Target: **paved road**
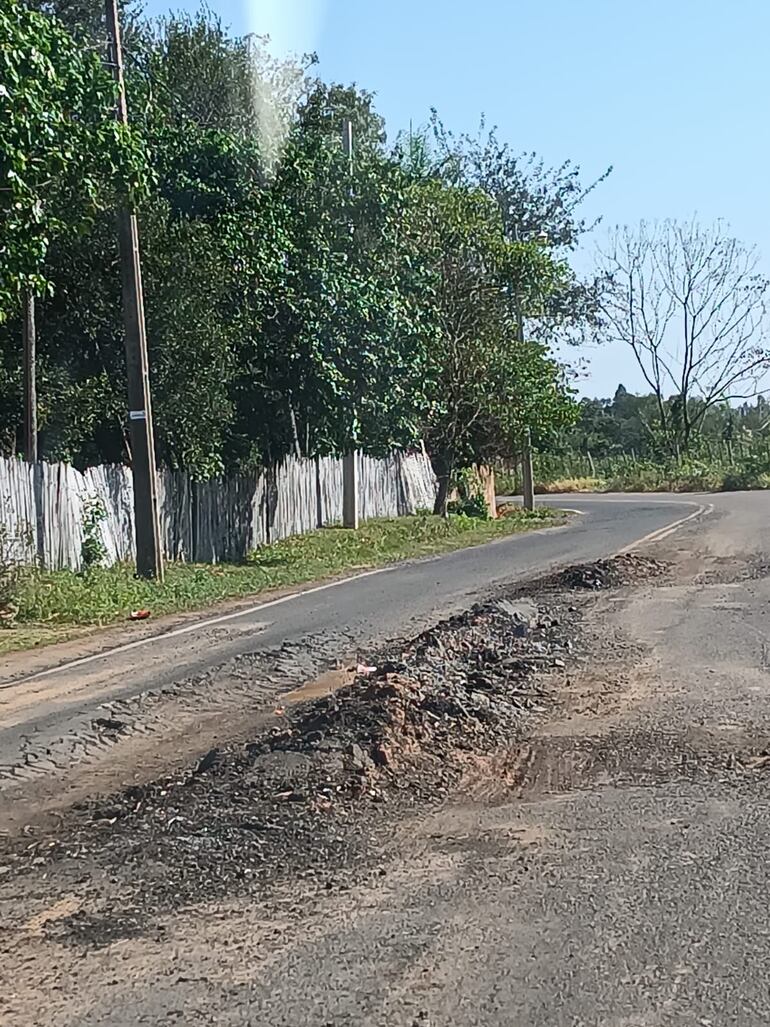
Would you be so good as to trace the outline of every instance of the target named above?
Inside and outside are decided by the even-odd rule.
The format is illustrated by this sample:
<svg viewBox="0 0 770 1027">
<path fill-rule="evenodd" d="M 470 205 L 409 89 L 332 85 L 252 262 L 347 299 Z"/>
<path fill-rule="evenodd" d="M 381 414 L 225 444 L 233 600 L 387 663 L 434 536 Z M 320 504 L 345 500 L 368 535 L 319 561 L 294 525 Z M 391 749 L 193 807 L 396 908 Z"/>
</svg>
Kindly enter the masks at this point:
<svg viewBox="0 0 770 1027">
<path fill-rule="evenodd" d="M 140 697 L 166 690 L 182 703 L 177 720 L 186 712 L 196 714 L 203 704 L 212 709 L 289 689 L 365 647 L 418 630 L 421 626 L 466 608 L 492 586 L 569 562 L 589 560 L 610 554 L 698 509 L 698 499 L 669 497 L 567 497 L 550 501 L 582 511 L 567 528 L 543 531 L 392 568 L 218 618 L 190 622 L 157 638 L 150 637 L 106 652 L 82 651 L 82 643 L 0 661 L 0 788 L 15 786 L 19 766 L 43 772 L 68 759 L 70 753 L 93 756 L 102 738 L 92 726 L 93 718 L 112 714 L 116 703 L 120 719 L 136 717 Z"/>
<path fill-rule="evenodd" d="M 258 1027 L 756 1027 L 768 1023 L 770 939 L 766 908 L 770 881 L 770 694 L 770 494 L 714 497 L 714 512 L 649 550 L 675 562 L 672 578 L 599 599 L 587 626 L 597 639 L 594 662 L 570 678 L 563 709 L 529 741 L 528 767 L 515 794 L 492 779 L 423 820 L 406 825 L 379 881 L 346 893 L 302 899 L 302 883 L 286 900 L 291 917 L 269 919 L 254 900 L 187 910 L 154 937 L 128 938 L 105 950 L 85 953 L 46 941 L 32 919 L 8 986 L 13 1027 L 130 1027 L 142 1023 Z M 647 527 L 660 527 L 666 518 L 651 516 Z"/>
<path fill-rule="evenodd" d="M 643 655 L 630 663 L 614 662 L 611 649 L 573 683 L 574 711 L 545 728 L 532 742 L 532 767 L 519 798 L 501 791 L 489 804 L 470 802 L 436 816 L 422 828 L 422 844 L 378 886 L 325 907 L 273 950 L 239 954 L 254 961 L 250 979 L 231 1005 L 220 990 L 218 1025 L 244 1024 L 382 1027 L 583 1027 L 753 1027 L 768 1023 L 770 1004 L 768 897 L 770 890 L 770 778 L 765 757 L 770 739 L 770 496 L 750 495 L 715 497 L 715 514 L 656 550 L 678 562 L 679 574 L 671 584 L 634 589 L 623 601 L 599 604 L 592 626 L 640 645 Z M 207 1012 L 217 1007 L 217 998 L 196 998 L 186 1009 Z"/>
</svg>

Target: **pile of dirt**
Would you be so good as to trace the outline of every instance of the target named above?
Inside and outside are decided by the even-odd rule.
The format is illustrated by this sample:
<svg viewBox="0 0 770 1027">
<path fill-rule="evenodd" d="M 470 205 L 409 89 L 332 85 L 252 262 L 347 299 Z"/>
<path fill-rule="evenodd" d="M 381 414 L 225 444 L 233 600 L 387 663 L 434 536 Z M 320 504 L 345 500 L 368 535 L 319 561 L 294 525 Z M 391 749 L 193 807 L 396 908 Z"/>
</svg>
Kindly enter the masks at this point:
<svg viewBox="0 0 770 1027">
<path fill-rule="evenodd" d="M 630 553 L 588 563 L 573 565 L 541 580 L 540 591 L 587 590 L 597 590 L 620 587 L 662 577 L 669 571 L 669 564 L 651 557 Z"/>
<path fill-rule="evenodd" d="M 427 761 L 449 764 L 458 751 L 475 751 L 511 740 L 511 729 L 528 713 L 543 710 L 541 688 L 532 678 L 536 670 L 566 667 L 563 657 L 572 647 L 561 620 L 550 611 L 529 601 L 503 599 L 476 607 L 464 615 L 447 620 L 377 662 L 347 688 L 307 705 L 291 718 L 286 730 L 251 747 L 262 759 L 266 749 L 271 753 L 343 753 L 345 767 L 359 774 Z"/>
<path fill-rule="evenodd" d="M 172 906 L 257 888 L 282 878 L 314 876 L 328 888 L 346 867 L 363 865 L 382 845 L 383 811 L 441 802 L 467 765 L 467 755 L 493 751 L 515 739 L 527 718 L 544 710 L 546 698 L 538 670 L 562 670 L 573 644 L 566 623 L 551 610 L 527 600 L 500 600 L 485 604 L 441 624 L 372 661 L 353 684 L 334 694 L 279 713 L 274 727 L 246 745 L 211 750 L 184 773 L 77 807 L 55 836 L 32 842 L 0 859 L 14 876 L 40 870 L 71 882 L 91 877 L 90 938 L 98 942 L 100 915 L 106 938 L 114 938 L 117 921 L 134 932 L 138 920 Z M 70 925 L 59 920 L 56 929 L 83 938 L 82 913 Z"/>
<path fill-rule="evenodd" d="M 473 760 L 507 749 L 548 705 L 554 678 L 563 678 L 578 639 L 579 605 L 573 589 L 595 588 L 663 571 L 657 562 L 628 557 L 573 569 L 531 587 L 528 595 L 513 589 L 370 659 L 352 684 L 331 695 L 276 712 L 274 726 L 245 744 L 214 748 L 184 772 L 73 808 L 54 835 L 8 843 L 0 856 L 0 904 L 7 888 L 18 889 L 29 876 L 39 888 L 83 896 L 83 908 L 53 926 L 60 941 L 106 945 L 122 932 L 134 933 L 161 911 L 213 897 L 230 897 L 245 892 L 275 893 L 276 886 L 303 877 L 323 888 L 348 887 L 356 875 L 373 870 L 392 845 L 393 824 L 412 808 L 441 803 Z"/>
</svg>

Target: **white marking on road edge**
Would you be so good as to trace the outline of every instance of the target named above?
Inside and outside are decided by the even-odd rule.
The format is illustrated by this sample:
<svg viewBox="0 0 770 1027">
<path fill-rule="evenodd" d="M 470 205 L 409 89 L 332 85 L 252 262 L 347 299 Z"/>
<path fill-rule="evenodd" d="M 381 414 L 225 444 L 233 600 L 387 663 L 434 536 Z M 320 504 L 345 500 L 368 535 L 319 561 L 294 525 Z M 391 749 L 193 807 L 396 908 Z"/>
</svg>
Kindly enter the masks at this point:
<svg viewBox="0 0 770 1027">
<path fill-rule="evenodd" d="M 195 621 L 182 627 L 158 634 L 152 635 L 113 647 L 24 676 L 0 684 L 0 691 L 11 688 L 90 664 L 149 645 L 202 630 L 243 617 L 249 616 L 286 603 L 370 577 L 395 571 L 411 561 L 407 561 L 362 572 L 357 574 L 294 592 L 278 598 L 218 616 Z M 661 530 L 666 532 L 674 530 L 681 524 L 702 512 L 706 508 L 700 505 L 694 513 Z M 569 524 L 558 527 L 537 529 L 527 533 L 525 537 L 568 529 Z M 636 546 L 650 540 L 652 536 L 646 536 L 622 550 L 618 554 L 629 551 Z M 416 562 L 432 562 L 449 554 L 438 554 Z M 582 516 L 586 512 L 577 509 L 561 508 L 565 512 Z M 495 539 L 490 544 L 505 542 L 507 538 Z M 652 500 L 659 503 L 666 502 L 661 500 Z"/>
<path fill-rule="evenodd" d="M 686 523 L 705 514 L 710 514 L 714 508 L 714 504 L 701 504 L 691 513 L 662 528 L 656 530 L 638 540 L 619 550 L 616 555 L 624 555 L 643 545 L 662 540 L 675 532 Z"/>
<path fill-rule="evenodd" d="M 145 646 L 188 634 L 239 618 L 246 617 L 267 609 L 310 595 L 377 575 L 393 571 L 412 563 L 430 563 L 450 554 L 440 553 L 433 556 L 422 558 L 415 561 L 406 561 L 366 571 L 330 582 L 293 592 L 281 597 L 252 606 L 239 609 L 230 613 L 200 620 L 176 629 L 152 635 L 113 647 L 27 675 L 0 684 L 0 691 L 86 665 Z M 525 537 L 564 530 L 570 526 L 566 525 L 537 529 L 527 532 Z M 518 536 L 508 536 L 492 540 L 489 544 L 502 543 Z M 583 515 L 583 511 L 565 509 L 564 512 Z"/>
<path fill-rule="evenodd" d="M 664 495 L 662 494 L 640 493 L 631 496 L 614 493 L 581 494 L 575 493 L 569 493 L 572 499 L 584 503 L 627 504 L 697 506 L 693 501 L 680 498 L 680 494 L 665 494 L 665 498 L 652 498 L 653 495 Z M 540 498 L 558 502 L 559 496 L 549 495 Z"/>
<path fill-rule="evenodd" d="M 245 617 L 305 596 L 317 593 L 359 580 L 394 570 L 401 565 L 395 564 L 390 566 L 377 568 L 344 578 L 288 594 L 279 598 L 229 613 L 197 621 L 191 624 L 159 634 L 148 636 L 52 667 L 0 685 L 0 690 L 20 685 L 64 671 L 79 667 L 151 644 L 198 631 L 241 617 Z"/>
</svg>

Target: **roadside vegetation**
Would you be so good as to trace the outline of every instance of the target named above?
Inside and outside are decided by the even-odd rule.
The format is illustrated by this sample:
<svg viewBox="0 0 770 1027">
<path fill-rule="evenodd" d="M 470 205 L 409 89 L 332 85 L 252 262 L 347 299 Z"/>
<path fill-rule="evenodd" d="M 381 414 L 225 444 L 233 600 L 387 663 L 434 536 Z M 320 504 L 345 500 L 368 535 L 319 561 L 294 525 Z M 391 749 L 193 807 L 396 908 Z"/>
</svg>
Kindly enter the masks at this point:
<svg viewBox="0 0 770 1027">
<path fill-rule="evenodd" d="M 5 600 L 5 629 L 0 631 L 0 653 L 66 639 L 92 628 L 128 621 L 132 613 L 147 610 L 154 617 L 198 609 L 228 600 L 254 596 L 279 589 L 332 578 L 338 575 L 481 544 L 516 533 L 558 524 L 562 517 L 555 511 L 540 509 L 530 513 L 514 507 L 503 509 L 497 520 L 458 514 L 441 517 L 425 512 L 409 517 L 369 521 L 354 531 L 331 527 L 261 548 L 242 564 L 200 565 L 170 562 L 162 585 L 135 578 L 132 566 L 122 564 L 107 568 L 95 566 L 80 574 L 67 570 L 48 572 L 13 565 L 9 559 L 0 570 L 0 587 L 5 573 L 6 587 L 0 598 Z"/>
<path fill-rule="evenodd" d="M 625 348 L 638 376 L 647 384 L 644 394 L 634 395 L 620 385 L 611 399 L 582 399 L 574 423 L 554 435 L 536 458 L 535 475 L 541 490 L 680 491 L 762 489 L 770 487 L 770 405 L 765 398 L 770 356 L 766 347 L 768 279 L 761 273 L 758 251 L 732 238 L 723 223 L 706 226 L 693 222 L 663 222 L 611 231 L 600 257 L 606 284 L 602 299 L 603 337 L 608 343 Z"/>
<path fill-rule="evenodd" d="M 630 460 L 620 468 L 614 461 L 596 462 L 594 475 L 582 475 L 578 472 L 552 477 L 544 470 L 537 471 L 535 491 L 539 494 L 554 494 L 574 492 L 710 492 L 759 490 L 770 489 L 770 467 L 764 462 L 758 467 L 751 460 L 725 467 L 689 459 L 665 464 Z"/>
<path fill-rule="evenodd" d="M 0 455 L 23 453 L 24 398 L 21 336 L 35 302 L 40 457 L 81 466 L 130 461 L 125 424 L 125 363 L 114 209 L 128 194 L 139 216 L 157 460 L 201 479 L 250 471 L 292 456 L 340 455 L 352 446 L 372 456 L 425 443 L 440 484 L 435 510 L 444 512 L 458 470 L 517 450 L 526 427 L 543 438 L 569 423 L 576 409 L 563 367 L 554 357 L 553 340 L 566 333 L 581 335 L 599 314 L 595 279 L 582 280 L 569 265 L 571 252 L 588 228 L 576 212 L 588 189 L 570 163 L 551 169 L 531 155 L 517 153 L 485 126 L 474 136 L 452 136 L 437 117 L 409 133 L 387 128 L 367 90 L 320 80 L 313 57 L 274 59 L 264 39 L 230 33 L 208 9 L 149 20 L 134 0 L 121 4 L 130 128 L 117 130 L 112 115 L 115 88 L 105 67 L 102 7 L 90 0 L 6 0 L 0 20 L 0 45 L 10 55 L 0 83 L 0 154 L 7 155 L 9 188 L 0 195 L 0 364 Z M 352 124 L 353 160 L 347 158 L 341 139 L 345 123 Z"/>
<path fill-rule="evenodd" d="M 762 490 L 770 489 L 770 458 L 764 449 L 725 461 L 690 457 L 664 462 L 627 457 L 586 460 L 580 453 L 557 458 L 540 454 L 535 455 L 535 491 L 539 494 L 554 494 L 576 492 L 708 492 Z M 517 474 L 503 469 L 497 474 L 498 492 L 505 495 L 514 495 L 521 490 Z"/>
<path fill-rule="evenodd" d="M 703 443 L 737 444 L 743 427 L 758 437 L 766 431 L 766 403 L 745 418 L 738 405 L 757 394 L 770 364 L 765 346 L 767 286 L 756 252 L 732 237 L 726 225 L 667 221 L 602 232 L 594 273 L 578 275 L 571 258 L 597 225 L 581 217 L 582 204 L 610 171 L 588 182 L 569 160 L 551 168 L 535 154 L 517 151 L 482 120 L 478 133 L 454 135 L 435 113 L 421 128 L 387 127 L 367 89 L 322 81 L 314 57 L 275 59 L 264 39 L 230 33 L 209 10 L 147 19 L 136 0 L 121 3 L 130 127 L 114 124 L 115 88 L 104 65 L 102 6 L 89 0 L 6 0 L 0 20 L 0 44 L 9 57 L 0 74 L 0 150 L 5 188 L 0 198 L 0 455 L 24 452 L 23 328 L 35 316 L 39 457 L 84 466 L 131 461 L 125 424 L 125 365 L 114 207 L 129 198 L 138 210 L 158 460 L 202 479 L 274 464 L 287 456 L 340 455 L 352 446 L 372 455 L 425 444 L 439 483 L 435 512 L 444 512 L 458 474 L 470 466 L 515 458 L 527 434 L 543 455 L 584 457 L 592 467 L 541 468 L 540 482 L 590 477 L 622 487 L 722 487 L 728 476 L 759 483 L 766 467 L 711 460 Z M 647 393 L 576 402 L 568 364 L 555 355 L 589 340 L 624 349 Z M 352 124 L 353 161 L 343 152 L 342 129 Z M 605 460 L 630 457 L 637 466 L 616 471 Z"/>
<path fill-rule="evenodd" d="M 770 488 L 770 405 L 763 395 L 739 404 L 714 404 L 698 422 L 698 429 L 685 446 L 673 444 L 661 431 L 657 399 L 654 394 L 633 395 L 620 385 L 611 400 L 587 399 L 580 401 L 578 419 L 568 430 L 557 435 L 548 451 L 534 455 L 534 473 L 539 493 L 590 491 L 732 491 Z M 497 480 L 499 494 L 515 494 L 521 486 L 511 464 L 498 467 Z M 676 405 L 670 398 L 663 404 L 668 416 L 676 415 Z M 691 416 L 697 417 L 698 401 L 691 400 Z"/>
<path fill-rule="evenodd" d="M 755 254 L 720 224 L 665 222 L 609 232 L 592 274 L 577 274 L 572 257 L 598 223 L 582 218 L 583 201 L 610 173 L 600 168 L 589 182 L 569 160 L 553 166 L 510 145 L 482 120 L 478 133 L 454 135 L 435 113 L 417 129 L 386 125 L 367 89 L 321 80 L 314 57 L 274 59 L 264 38 L 233 34 L 207 9 L 148 20 L 137 0 L 122 2 L 129 125 L 115 125 L 115 87 L 105 66 L 102 5 L 88 0 L 5 0 L 0 19 L 0 170 L 0 315 L 0 455 L 16 458 L 25 452 L 25 408 L 37 407 L 39 458 L 87 465 L 132 462 L 127 430 L 120 270 L 116 259 L 115 206 L 130 202 L 139 220 L 157 460 L 200 481 L 274 466 L 285 458 L 400 451 L 425 445 L 438 483 L 434 514 L 449 514 L 451 496 L 471 467 L 510 464 L 531 440 L 539 490 L 613 489 L 666 490 L 766 487 L 768 404 L 738 405 L 756 395 L 770 364 L 765 344 L 766 282 Z M 519 514 L 490 525 L 471 518 L 406 520 L 401 527 L 366 526 L 356 536 L 330 531 L 261 552 L 241 567 L 171 567 L 164 585 L 137 584 L 127 568 L 102 569 L 96 507 L 84 523 L 86 575 L 24 571 L 3 614 L 4 622 L 66 626 L 109 623 L 144 605 L 156 615 L 474 541 L 532 524 Z M 557 356 L 589 339 L 626 349 L 649 394 L 637 397 L 620 387 L 612 400 L 577 400 L 569 363 Z M 352 126 L 353 159 L 341 140 Z M 502 477 L 497 492 L 514 490 Z"/>
</svg>

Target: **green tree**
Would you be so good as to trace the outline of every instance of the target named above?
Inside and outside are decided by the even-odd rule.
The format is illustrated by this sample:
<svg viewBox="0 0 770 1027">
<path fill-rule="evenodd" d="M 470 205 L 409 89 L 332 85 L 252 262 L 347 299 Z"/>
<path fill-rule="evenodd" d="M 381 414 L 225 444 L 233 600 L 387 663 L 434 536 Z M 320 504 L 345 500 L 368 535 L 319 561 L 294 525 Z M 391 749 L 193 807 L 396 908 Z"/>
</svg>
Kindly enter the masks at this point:
<svg viewBox="0 0 770 1027">
<path fill-rule="evenodd" d="M 250 267 L 261 273 L 264 235 L 260 219 L 267 179 L 251 89 L 261 75 L 280 79 L 278 68 L 259 47 L 228 36 L 213 18 L 170 19 L 157 29 L 134 23 L 127 85 L 135 135 L 139 133 L 151 157 L 154 188 L 139 206 L 146 309 L 159 460 L 205 475 L 221 470 L 230 456 L 234 403 L 231 391 L 248 292 L 244 275 Z M 123 431 L 124 379 L 120 290 L 112 211 L 93 209 L 81 230 L 53 234 L 44 265 L 45 278 L 57 287 L 39 306 L 41 449 L 48 458 L 73 459 L 77 464 L 126 459 Z M 20 416 L 16 327 L 9 325 L 1 343 L 10 373 L 0 382 L 15 407 L 6 437 L 12 441 Z M 300 66 L 287 62 L 283 80 L 287 91 L 303 72 Z"/>
<path fill-rule="evenodd" d="M 545 345 L 519 339 L 517 307 L 539 293 L 547 293 L 560 278 L 561 269 L 552 263 L 542 248 L 530 243 L 512 243 L 505 239 L 497 204 L 482 190 L 450 185 L 435 179 L 419 184 L 419 225 L 424 256 L 435 276 L 432 310 L 438 336 L 429 353 L 427 381 L 431 388 L 424 418 L 423 434 L 439 484 L 435 512 L 444 514 L 455 473 L 461 468 L 514 452 L 526 425 L 532 427 L 544 437 L 570 416 L 571 404 L 562 372 Z"/>
<path fill-rule="evenodd" d="M 550 167 L 534 153 L 517 154 L 508 144 L 500 140 L 496 129 L 488 129 L 483 118 L 478 134 L 456 136 L 447 131 L 434 111 L 432 122 L 434 148 L 444 176 L 451 181 L 482 189 L 498 205 L 504 236 L 511 242 L 539 242 L 547 246 L 561 264 L 560 280 L 540 294 L 538 304 L 527 311 L 526 335 L 552 343 L 556 341 L 579 343 L 597 331 L 601 322 L 601 299 L 606 282 L 604 274 L 581 280 L 568 266 L 567 259 L 596 224 L 580 216 L 580 208 L 587 198 L 611 173 L 611 167 L 587 186 L 582 183 L 580 168 L 567 161 L 556 167 Z M 521 288 L 533 281 L 531 274 L 521 279 Z"/>
<path fill-rule="evenodd" d="M 55 19 L 31 10 L 20 0 L 5 0 L 0 13 L 0 182 L 0 236 L 0 320 L 4 320 L 16 309 L 21 291 L 49 292 L 54 283 L 46 276 L 45 260 L 52 237 L 86 230 L 95 209 L 109 190 L 137 190 L 142 183 L 144 164 L 142 149 L 130 131 L 114 122 L 115 88 L 95 53 L 81 47 Z"/>
<path fill-rule="evenodd" d="M 275 458 L 288 451 L 305 454 L 338 453 L 353 445 L 372 453 L 417 440 L 419 428 L 417 413 L 424 375 L 424 353 L 431 329 L 424 310 L 426 275 L 419 265 L 416 243 L 403 229 L 410 202 L 410 183 L 400 167 L 382 152 L 377 142 L 379 121 L 366 94 L 318 85 L 301 109 L 270 189 L 264 194 L 259 221 L 266 229 L 262 242 L 261 273 L 254 268 L 255 293 L 253 326 L 244 343 L 238 390 L 240 429 L 244 444 L 255 437 L 254 424 L 259 417 L 264 425 L 268 455 Z M 351 166 L 341 147 L 341 118 L 354 115 L 364 139 Z"/>
<path fill-rule="evenodd" d="M 27 232 L 9 236 L 26 244 L 38 234 L 48 240 L 6 290 L 15 297 L 33 272 L 48 291 L 39 306 L 41 443 L 44 454 L 84 464 L 127 457 L 122 425 L 124 372 L 119 279 L 109 191 L 139 179 L 141 153 L 148 154 L 150 186 L 139 207 L 157 451 L 162 461 L 202 476 L 298 454 L 340 453 L 353 445 L 373 454 L 415 443 L 425 434 L 448 487 L 453 469 L 514 449 L 525 424 L 544 443 L 572 409 L 563 373 L 538 329 L 555 295 L 565 296 L 574 283 L 559 237 L 545 247 L 530 234 L 511 232 L 498 194 L 474 172 L 456 180 L 450 166 L 437 167 L 435 149 L 413 147 L 409 160 L 387 148 L 384 123 L 365 90 L 316 81 L 306 61 L 275 61 L 261 40 L 233 36 L 208 12 L 147 23 L 127 4 L 127 88 L 133 128 L 126 142 L 110 117 L 114 94 L 97 60 L 100 9 L 95 0 L 39 0 L 42 10 L 58 12 L 80 41 L 77 45 L 51 17 L 12 6 L 29 35 L 18 50 L 24 55 L 50 32 L 61 36 L 61 90 L 50 97 L 57 139 L 76 145 L 67 132 L 89 130 L 87 155 L 106 131 L 108 164 L 82 163 L 48 192 L 42 168 L 58 169 L 55 156 L 17 132 L 15 154 L 40 166 L 27 182 Z M 17 327 L 13 311 L 0 334 L 0 443 L 13 448 L 20 421 Z M 67 104 L 88 96 L 68 75 L 93 80 L 97 98 L 70 124 Z M 352 167 L 341 150 L 342 120 L 353 123 L 355 152 Z M 39 83 L 28 83 L 39 112 L 45 109 Z M 528 341 L 520 341 L 519 322 L 526 323 Z"/>
</svg>

